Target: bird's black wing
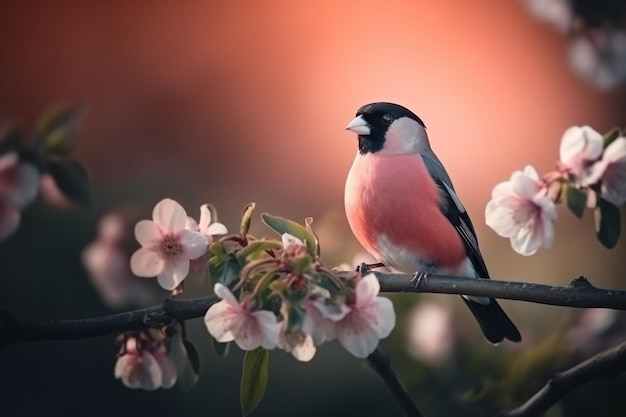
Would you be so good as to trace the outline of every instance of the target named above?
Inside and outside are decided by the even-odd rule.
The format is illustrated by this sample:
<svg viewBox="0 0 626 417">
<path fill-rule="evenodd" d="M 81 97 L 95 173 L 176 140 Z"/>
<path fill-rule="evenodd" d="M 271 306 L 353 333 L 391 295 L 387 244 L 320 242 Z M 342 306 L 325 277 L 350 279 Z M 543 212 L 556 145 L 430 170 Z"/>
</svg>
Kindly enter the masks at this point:
<svg viewBox="0 0 626 417">
<path fill-rule="evenodd" d="M 478 276 L 482 278 L 489 278 L 488 271 L 479 248 L 475 231 L 473 225 L 465 208 L 456 194 L 450 179 L 447 173 L 437 158 L 423 153 L 422 158 L 431 176 L 439 188 L 441 201 L 440 206 L 442 212 L 446 217 L 454 226 L 462 240 L 466 249 L 466 253 L 472 264 Z"/>
<path fill-rule="evenodd" d="M 471 221 L 464 207 L 455 192 L 449 176 L 435 155 L 431 151 L 421 156 L 432 178 L 439 188 L 441 200 L 440 205 L 441 211 L 454 226 L 465 246 L 467 256 L 470 260 L 477 276 L 483 278 L 490 278 L 487 269 L 478 245 L 476 234 Z M 477 320 L 487 340 L 495 344 L 499 343 L 505 338 L 514 341 L 521 341 L 521 335 L 514 324 L 494 299 L 483 297 L 471 297 L 463 296 L 462 298 Z"/>
</svg>

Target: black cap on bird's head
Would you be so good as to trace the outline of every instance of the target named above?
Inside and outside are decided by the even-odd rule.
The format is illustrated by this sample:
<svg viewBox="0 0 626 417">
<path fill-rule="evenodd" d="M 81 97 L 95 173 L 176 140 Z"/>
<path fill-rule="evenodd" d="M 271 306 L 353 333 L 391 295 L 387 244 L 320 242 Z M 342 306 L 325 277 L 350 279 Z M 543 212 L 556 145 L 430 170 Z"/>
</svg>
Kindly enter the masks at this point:
<svg viewBox="0 0 626 417">
<path fill-rule="evenodd" d="M 346 129 L 358 134 L 359 144 L 359 152 L 362 154 L 379 152 L 384 146 L 387 139 L 386 135 L 389 128 L 396 120 L 404 118 L 409 119 L 417 123 L 422 129 L 426 129 L 422 120 L 410 110 L 397 104 L 384 102 L 378 102 L 365 105 L 358 109 L 356 116 L 348 125 Z"/>
</svg>

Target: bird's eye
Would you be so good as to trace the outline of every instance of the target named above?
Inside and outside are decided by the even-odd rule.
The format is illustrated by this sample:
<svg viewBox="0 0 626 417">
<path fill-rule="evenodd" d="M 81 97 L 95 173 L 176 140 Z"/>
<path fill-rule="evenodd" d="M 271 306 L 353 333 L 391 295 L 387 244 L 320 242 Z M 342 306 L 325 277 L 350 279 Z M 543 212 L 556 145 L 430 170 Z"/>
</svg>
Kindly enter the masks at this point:
<svg viewBox="0 0 626 417">
<path fill-rule="evenodd" d="M 382 116 L 382 120 L 385 125 L 389 125 L 392 123 L 393 119 L 393 117 L 389 114 L 385 114 Z"/>
</svg>

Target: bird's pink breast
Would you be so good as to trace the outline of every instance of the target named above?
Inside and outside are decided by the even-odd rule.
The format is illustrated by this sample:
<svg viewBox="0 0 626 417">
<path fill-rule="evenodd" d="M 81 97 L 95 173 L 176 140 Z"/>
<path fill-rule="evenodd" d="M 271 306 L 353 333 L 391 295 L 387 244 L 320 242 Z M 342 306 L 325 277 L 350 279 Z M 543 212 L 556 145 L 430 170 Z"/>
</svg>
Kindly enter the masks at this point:
<svg viewBox="0 0 626 417">
<path fill-rule="evenodd" d="M 466 259 L 466 253 L 462 240 L 453 226 L 440 211 L 439 192 L 420 156 L 416 154 L 385 156 L 373 154 L 357 155 L 348 176 L 345 192 L 345 207 L 348 220 L 353 232 L 365 249 L 383 261 L 381 241 L 386 240 L 393 245 L 408 251 L 417 258 L 434 264 L 438 267 L 456 268 Z"/>
</svg>

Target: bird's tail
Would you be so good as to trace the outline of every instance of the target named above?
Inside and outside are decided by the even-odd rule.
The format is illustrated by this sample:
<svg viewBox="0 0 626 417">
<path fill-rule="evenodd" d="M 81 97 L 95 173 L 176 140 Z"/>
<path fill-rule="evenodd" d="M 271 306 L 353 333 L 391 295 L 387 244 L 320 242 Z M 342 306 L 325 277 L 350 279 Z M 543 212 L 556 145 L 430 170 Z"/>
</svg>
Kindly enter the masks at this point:
<svg viewBox="0 0 626 417">
<path fill-rule="evenodd" d="M 501 342 L 505 338 L 515 342 L 521 341 L 521 335 L 519 331 L 497 302 L 495 299 L 489 299 L 489 303 L 481 303 L 462 297 L 477 320 L 487 340 L 494 344 Z"/>
</svg>

